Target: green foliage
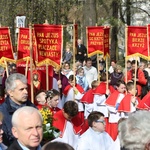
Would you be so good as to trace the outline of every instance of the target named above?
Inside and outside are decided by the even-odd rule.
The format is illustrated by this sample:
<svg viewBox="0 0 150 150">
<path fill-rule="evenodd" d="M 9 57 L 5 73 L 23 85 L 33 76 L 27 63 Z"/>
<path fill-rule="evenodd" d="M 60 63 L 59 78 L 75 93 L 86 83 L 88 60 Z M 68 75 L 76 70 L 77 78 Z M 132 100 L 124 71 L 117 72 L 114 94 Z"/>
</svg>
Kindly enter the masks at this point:
<svg viewBox="0 0 150 150">
<path fill-rule="evenodd" d="M 45 140 L 49 140 L 49 141 L 54 139 L 55 138 L 59 137 L 60 133 L 59 129 L 56 128 L 52 126 L 53 122 L 53 113 L 51 112 L 49 107 L 43 106 L 42 110 L 41 108 L 40 111 L 40 112 L 43 118 L 43 139 Z"/>
</svg>

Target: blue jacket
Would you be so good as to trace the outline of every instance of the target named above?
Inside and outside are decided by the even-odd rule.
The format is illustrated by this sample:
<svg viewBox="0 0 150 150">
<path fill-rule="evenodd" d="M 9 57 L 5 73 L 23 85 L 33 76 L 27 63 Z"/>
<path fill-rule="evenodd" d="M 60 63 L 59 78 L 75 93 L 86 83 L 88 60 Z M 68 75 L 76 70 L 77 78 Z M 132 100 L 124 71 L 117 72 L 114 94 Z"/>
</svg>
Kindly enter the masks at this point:
<svg viewBox="0 0 150 150">
<path fill-rule="evenodd" d="M 13 113 L 16 111 L 16 108 L 12 107 L 10 104 L 10 100 L 9 96 L 7 96 L 3 104 L 1 105 L 0 106 L 0 112 L 2 112 L 4 117 L 3 119 L 3 123 L 2 128 L 4 132 L 3 135 L 3 143 L 7 146 L 9 146 L 13 141 L 15 139 L 14 136 L 13 136 L 11 131 L 12 125 L 11 121 Z M 27 100 L 25 104 L 23 105 L 26 106 L 31 106 L 36 108 L 36 106 L 32 103 L 30 102 L 32 101 Z"/>
</svg>

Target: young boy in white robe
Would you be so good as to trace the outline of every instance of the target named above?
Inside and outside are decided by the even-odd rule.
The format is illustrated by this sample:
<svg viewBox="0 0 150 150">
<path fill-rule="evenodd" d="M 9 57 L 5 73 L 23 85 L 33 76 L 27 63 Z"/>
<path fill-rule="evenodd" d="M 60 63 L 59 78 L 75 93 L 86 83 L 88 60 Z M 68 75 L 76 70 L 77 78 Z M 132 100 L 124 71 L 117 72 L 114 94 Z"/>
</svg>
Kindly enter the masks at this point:
<svg viewBox="0 0 150 150">
<path fill-rule="evenodd" d="M 76 84 L 76 80 L 74 76 L 72 75 L 71 74 L 68 81 L 69 83 L 69 85 L 65 87 L 64 91 L 63 92 L 63 98 L 62 98 L 64 102 L 71 101 L 75 101 L 78 105 L 79 111 L 79 115 L 84 122 L 84 107 L 82 102 L 81 104 L 81 98 L 83 97 L 84 93 L 84 89 L 78 84 Z"/>
<path fill-rule="evenodd" d="M 120 103 L 124 97 L 125 96 L 126 86 L 125 82 L 121 80 L 120 80 L 116 82 L 116 90 L 111 94 L 110 95 L 106 100 L 105 103 L 106 104 L 109 111 L 109 126 L 107 131 L 110 136 L 111 136 L 114 141 L 116 140 L 118 133 L 118 122 L 121 117 L 119 111 L 118 113 L 118 108 L 120 104 Z"/>
<path fill-rule="evenodd" d="M 113 144 L 113 140 L 112 139 L 106 131 L 105 133 L 105 121 L 104 116 L 101 112 L 95 111 L 92 111 L 88 117 L 88 120 L 89 128 L 86 132 L 81 135 L 78 142 L 77 150 L 108 150 L 111 145 Z"/>
<path fill-rule="evenodd" d="M 60 130 L 60 136 L 53 140 L 53 142 L 56 141 L 67 143 L 73 147 L 75 150 L 77 146 L 77 143 L 79 136 L 82 131 L 82 121 L 78 116 L 78 106 L 76 102 L 72 101 L 69 101 L 65 103 L 63 109 L 57 112 L 53 115 L 53 127 L 54 127 Z"/>
<path fill-rule="evenodd" d="M 127 85 L 127 92 L 128 92 L 125 96 L 120 103 L 119 107 L 118 108 L 118 112 L 122 113 L 121 114 L 121 118 L 128 118 L 129 114 L 135 112 L 139 102 L 137 101 L 139 101 L 138 97 L 134 96 L 137 94 L 137 90 L 135 89 L 134 84 L 133 82 L 128 82 Z"/>
</svg>

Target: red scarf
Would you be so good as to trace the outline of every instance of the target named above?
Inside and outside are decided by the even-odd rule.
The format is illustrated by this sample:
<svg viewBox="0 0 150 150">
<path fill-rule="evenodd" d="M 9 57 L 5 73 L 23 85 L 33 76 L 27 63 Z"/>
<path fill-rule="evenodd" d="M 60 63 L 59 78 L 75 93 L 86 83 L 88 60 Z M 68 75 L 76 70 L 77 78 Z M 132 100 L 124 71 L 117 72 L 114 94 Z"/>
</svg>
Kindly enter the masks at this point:
<svg viewBox="0 0 150 150">
<path fill-rule="evenodd" d="M 150 90 L 143 98 L 142 100 L 139 100 L 139 103 L 137 107 L 139 109 L 143 109 L 150 110 Z"/>
<path fill-rule="evenodd" d="M 98 87 L 94 90 L 94 94 L 98 95 L 102 95 L 106 93 L 106 82 L 101 82 Z M 109 85 L 110 92 L 113 93 L 115 90 L 112 86 Z"/>
<path fill-rule="evenodd" d="M 105 103 L 106 105 L 115 107 L 116 105 L 119 94 L 119 93 L 116 89 L 115 92 L 114 92 L 106 99 Z"/>
<path fill-rule="evenodd" d="M 66 97 L 68 93 L 71 88 L 73 88 L 70 84 L 66 86 L 63 92 L 63 93 Z M 75 86 L 77 89 L 81 94 L 84 93 L 84 89 L 82 88 L 83 87 L 78 84 L 75 85 Z"/>
<path fill-rule="evenodd" d="M 84 95 L 81 100 L 81 102 L 89 104 L 93 103 L 94 98 L 94 94 L 92 93 L 96 90 L 90 89 L 84 94 Z"/>
<path fill-rule="evenodd" d="M 58 111 L 58 112 L 54 114 L 53 118 L 54 118 L 53 122 L 53 126 L 60 130 L 61 132 L 60 138 L 61 137 L 62 137 L 66 128 L 67 121 L 63 114 L 62 110 Z M 78 116 L 75 116 L 71 121 L 72 124 L 74 129 L 75 134 L 78 134 L 82 131 L 81 126 L 83 124 L 81 120 Z"/>
<path fill-rule="evenodd" d="M 132 95 L 128 93 L 122 100 L 118 108 L 118 112 L 131 112 L 131 99 L 133 95 Z"/>
</svg>

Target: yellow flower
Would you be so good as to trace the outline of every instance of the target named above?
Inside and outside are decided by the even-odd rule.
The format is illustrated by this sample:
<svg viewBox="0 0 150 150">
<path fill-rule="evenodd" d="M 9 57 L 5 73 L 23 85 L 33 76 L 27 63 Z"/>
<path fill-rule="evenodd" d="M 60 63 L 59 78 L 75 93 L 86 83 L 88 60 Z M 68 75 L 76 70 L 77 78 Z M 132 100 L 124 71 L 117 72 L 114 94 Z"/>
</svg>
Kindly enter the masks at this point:
<svg viewBox="0 0 150 150">
<path fill-rule="evenodd" d="M 59 130 L 52 126 L 53 117 L 52 114 L 51 109 L 50 111 L 49 107 L 44 106 L 43 108 L 39 110 L 43 118 L 43 139 L 52 140 L 55 136 L 55 138 L 59 136 Z"/>
</svg>

